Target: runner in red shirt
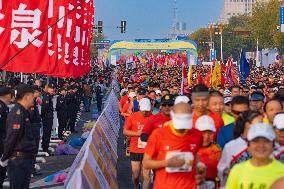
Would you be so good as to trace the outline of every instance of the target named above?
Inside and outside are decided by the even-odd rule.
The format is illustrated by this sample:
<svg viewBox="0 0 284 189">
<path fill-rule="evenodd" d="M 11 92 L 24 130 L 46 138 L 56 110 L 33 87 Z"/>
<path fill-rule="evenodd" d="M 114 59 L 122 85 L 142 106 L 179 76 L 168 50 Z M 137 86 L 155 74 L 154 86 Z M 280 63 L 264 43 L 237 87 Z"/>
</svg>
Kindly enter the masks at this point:
<svg viewBox="0 0 284 189">
<path fill-rule="evenodd" d="M 188 103 L 180 103 L 175 105 L 171 114 L 172 120 L 169 125 L 155 130 L 151 135 L 146 146 L 143 164 L 146 169 L 151 169 L 155 170 L 155 174 L 154 189 L 166 189 L 170 188 L 187 189 L 196 189 L 196 167 L 198 159 L 197 153 L 202 144 L 202 133 L 196 129 L 192 128 L 192 118 L 190 112 L 192 111 Z M 200 166 L 198 171 L 205 172 L 204 166 L 202 171 Z"/>
<path fill-rule="evenodd" d="M 150 117 L 149 121 L 146 124 L 142 132 L 141 139 L 141 140 L 146 142 L 148 139 L 148 138 L 155 129 L 163 127 L 163 124 L 168 121 L 170 120 L 170 113 L 171 109 L 174 104 L 174 100 L 172 96 L 170 95 L 165 95 L 161 100 L 160 113 L 157 114 Z"/>
<path fill-rule="evenodd" d="M 125 119 L 126 122 L 126 119 L 130 116 L 132 112 L 130 111 L 129 110 L 130 105 L 136 98 L 136 93 L 134 92 L 130 92 L 128 95 L 128 99 L 125 103 L 121 111 L 121 114 Z"/>
<path fill-rule="evenodd" d="M 134 88 L 131 86 L 129 86 L 127 92 L 127 94 L 121 97 L 120 101 L 119 102 L 119 108 L 120 112 L 121 112 L 124 106 L 127 102 L 128 100 L 129 102 L 129 94 L 130 92 L 134 92 Z"/>
<path fill-rule="evenodd" d="M 123 131 L 124 135 L 130 137 L 130 155 L 132 171 L 132 175 L 134 186 L 134 188 L 137 188 L 139 184 L 139 179 L 142 167 L 142 161 L 144 152 L 144 148 L 140 140 L 140 136 L 145 125 L 148 121 L 151 115 L 151 103 L 149 99 L 148 98 L 144 98 L 139 101 L 139 107 L 140 111 L 136 112 L 133 114 L 126 120 Z M 150 171 L 143 168 L 143 187 L 148 188 L 149 188 L 150 184 L 150 179 L 149 172 Z"/>
<path fill-rule="evenodd" d="M 205 85 L 201 84 L 197 85 L 192 89 L 192 93 L 193 111 L 193 128 L 195 128 L 196 124 L 196 120 L 201 116 L 206 115 L 211 116 L 214 121 L 216 129 L 215 135 L 216 137 L 216 134 L 223 125 L 224 127 L 224 123 L 223 120 L 221 116 L 212 112 L 208 111 L 207 107 L 208 107 L 209 96 L 209 92 L 207 87 Z"/>
<path fill-rule="evenodd" d="M 214 134 L 216 131 L 215 125 L 214 124 L 214 120 L 209 116 L 204 115 L 206 116 L 202 116 L 197 120 L 196 124 L 196 128 L 201 131 L 202 131 L 203 135 L 203 143 L 201 148 L 199 149 L 198 154 L 201 162 L 203 162 L 206 166 L 206 178 L 204 183 L 201 185 L 205 187 L 203 188 L 217 188 L 215 180 L 216 180 L 217 176 L 217 166 L 221 156 L 221 149 L 218 145 L 214 143 Z"/>
</svg>

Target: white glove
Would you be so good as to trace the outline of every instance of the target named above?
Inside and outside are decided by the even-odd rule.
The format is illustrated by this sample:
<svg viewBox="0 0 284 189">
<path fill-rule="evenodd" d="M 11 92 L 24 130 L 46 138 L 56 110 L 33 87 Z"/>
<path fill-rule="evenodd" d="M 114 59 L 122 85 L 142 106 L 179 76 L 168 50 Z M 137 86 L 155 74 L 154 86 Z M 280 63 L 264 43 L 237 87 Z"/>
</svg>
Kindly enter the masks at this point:
<svg viewBox="0 0 284 189">
<path fill-rule="evenodd" d="M 0 166 L 2 167 L 6 167 L 8 164 L 8 160 L 2 161 L 0 159 Z"/>
</svg>

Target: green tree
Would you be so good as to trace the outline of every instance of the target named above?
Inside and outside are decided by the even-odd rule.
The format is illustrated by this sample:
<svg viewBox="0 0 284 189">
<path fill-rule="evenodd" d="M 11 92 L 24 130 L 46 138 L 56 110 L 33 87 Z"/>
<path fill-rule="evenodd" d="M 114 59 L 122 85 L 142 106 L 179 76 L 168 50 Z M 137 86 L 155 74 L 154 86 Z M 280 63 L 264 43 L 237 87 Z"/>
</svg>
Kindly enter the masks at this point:
<svg viewBox="0 0 284 189">
<path fill-rule="evenodd" d="M 195 41 L 197 43 L 198 47 L 198 55 L 206 60 L 210 59 L 209 58 L 209 53 L 208 53 L 210 50 L 208 42 L 210 41 L 209 30 L 206 28 L 201 28 L 193 32 L 189 37 L 189 39 Z"/>
<path fill-rule="evenodd" d="M 253 10 L 253 12 L 250 21 L 250 30 L 251 30 L 254 37 L 259 39 L 259 44 L 261 48 L 283 48 L 284 40 L 284 34 L 277 30 L 277 26 L 279 26 L 280 20 L 280 7 L 281 3 L 276 0 L 270 0 L 269 2 L 265 3 L 257 3 Z"/>
<path fill-rule="evenodd" d="M 223 57 L 226 61 L 228 57 L 232 56 L 236 60 L 238 60 L 241 49 L 247 51 L 251 51 L 255 50 L 256 41 L 253 37 L 236 34 L 236 31 L 246 31 L 248 28 L 249 20 L 248 16 L 243 15 L 241 16 L 233 17 L 229 20 L 229 24 L 224 25 L 223 34 Z M 209 29 L 203 28 L 196 31 L 189 36 L 189 40 L 190 39 L 194 41 L 198 44 L 198 50 L 199 56 L 204 57 L 205 61 L 209 61 L 209 55 L 208 53 L 209 49 L 209 45 L 203 42 L 209 42 L 210 38 Z M 217 50 L 217 56 L 220 60 L 221 44 L 221 37 L 218 33 L 218 35 L 213 35 L 213 41 L 215 45 L 215 49 Z M 217 27 L 214 33 L 220 31 Z"/>
</svg>

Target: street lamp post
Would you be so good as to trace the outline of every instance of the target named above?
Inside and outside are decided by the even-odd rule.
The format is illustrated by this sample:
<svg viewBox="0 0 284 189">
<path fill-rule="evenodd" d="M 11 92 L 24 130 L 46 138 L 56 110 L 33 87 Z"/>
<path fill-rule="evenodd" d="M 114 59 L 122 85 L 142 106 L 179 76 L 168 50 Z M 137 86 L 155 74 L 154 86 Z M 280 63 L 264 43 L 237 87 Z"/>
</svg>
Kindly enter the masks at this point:
<svg viewBox="0 0 284 189">
<path fill-rule="evenodd" d="M 260 67 L 259 56 L 259 40 L 257 36 L 257 41 L 256 54 L 256 66 L 259 67 Z"/>
<path fill-rule="evenodd" d="M 224 60 L 223 57 L 223 24 L 221 21 L 219 24 L 219 29 L 221 41 L 221 59 Z"/>
</svg>

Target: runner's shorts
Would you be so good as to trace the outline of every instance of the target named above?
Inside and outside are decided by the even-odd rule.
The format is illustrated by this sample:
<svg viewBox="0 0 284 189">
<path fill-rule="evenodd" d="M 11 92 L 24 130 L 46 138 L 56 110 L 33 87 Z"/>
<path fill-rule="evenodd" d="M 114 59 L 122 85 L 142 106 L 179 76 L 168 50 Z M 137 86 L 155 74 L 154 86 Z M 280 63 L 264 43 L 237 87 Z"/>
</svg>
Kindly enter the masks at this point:
<svg viewBox="0 0 284 189">
<path fill-rule="evenodd" d="M 140 161 L 140 163 L 143 159 L 144 154 L 142 153 L 132 153 L 131 151 L 130 156 L 131 161 Z"/>
</svg>

